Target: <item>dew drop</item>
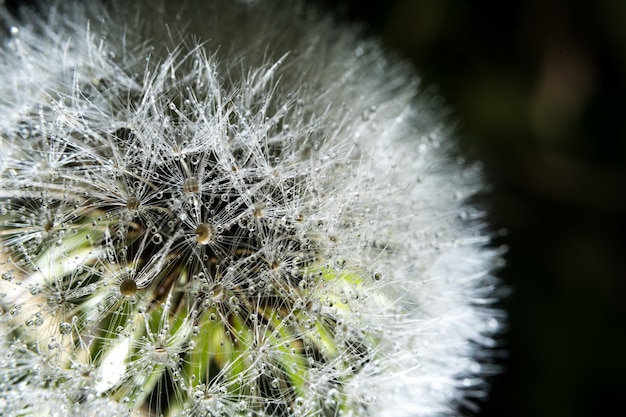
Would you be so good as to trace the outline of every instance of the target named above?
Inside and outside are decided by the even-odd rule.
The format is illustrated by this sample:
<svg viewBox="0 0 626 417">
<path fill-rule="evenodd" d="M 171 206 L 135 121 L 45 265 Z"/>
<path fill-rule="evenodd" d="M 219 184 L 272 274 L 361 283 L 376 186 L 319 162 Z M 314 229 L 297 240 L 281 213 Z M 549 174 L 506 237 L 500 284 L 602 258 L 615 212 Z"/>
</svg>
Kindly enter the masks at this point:
<svg viewBox="0 0 626 417">
<path fill-rule="evenodd" d="M 71 331 L 71 324 L 66 322 L 62 322 L 59 326 L 59 330 L 60 334 L 65 335 L 69 334 Z"/>
<path fill-rule="evenodd" d="M 238 404 L 237 407 L 237 411 L 241 412 L 245 411 L 247 404 L 245 400 L 241 400 Z"/>
<path fill-rule="evenodd" d="M 157 233 L 152 236 L 151 240 L 153 244 L 157 244 L 157 245 L 162 243 L 163 239 L 161 235 Z"/>
<path fill-rule="evenodd" d="M 123 296 L 128 298 L 136 294 L 137 290 L 137 285 L 135 281 L 131 279 L 125 279 L 120 285 L 120 292 Z"/>
<path fill-rule="evenodd" d="M 497 319 L 493 318 L 490 318 L 487 322 L 487 326 L 490 331 L 495 332 L 499 330 L 500 326 L 500 324 Z"/>
<path fill-rule="evenodd" d="M 211 299 L 214 301 L 220 301 L 224 298 L 224 294 L 225 290 L 223 286 L 219 285 L 217 285 L 212 289 L 211 294 Z"/>
<path fill-rule="evenodd" d="M 199 245 L 207 245 L 212 241 L 215 236 L 215 230 L 211 224 L 205 223 L 200 223 L 196 228 L 195 232 L 196 240 Z"/>
<path fill-rule="evenodd" d="M 48 220 L 47 219 L 44 223 L 43 228 L 44 233 L 48 233 L 53 227 L 54 225 L 52 221 Z"/>
</svg>

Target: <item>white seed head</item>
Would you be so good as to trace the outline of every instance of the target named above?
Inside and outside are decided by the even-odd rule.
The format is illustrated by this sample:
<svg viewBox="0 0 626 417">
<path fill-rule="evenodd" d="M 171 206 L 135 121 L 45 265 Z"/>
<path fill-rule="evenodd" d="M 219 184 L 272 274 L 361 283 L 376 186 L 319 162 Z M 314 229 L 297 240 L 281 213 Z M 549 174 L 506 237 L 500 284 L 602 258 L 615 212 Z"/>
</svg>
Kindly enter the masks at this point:
<svg viewBox="0 0 626 417">
<path fill-rule="evenodd" d="M 84 2 L 74 0 L 41 4 L 36 11 L 23 10 L 18 18 L 0 7 L 3 28 L 0 73 L 0 415 L 57 416 L 451 416 L 464 393 L 483 390 L 484 368 L 475 360 L 477 346 L 489 346 L 502 321 L 499 312 L 491 307 L 497 282 L 490 275 L 499 254 L 489 248 L 480 213 L 462 201 L 481 188 L 481 171 L 449 161 L 450 131 L 429 98 L 416 95 L 418 80 L 408 65 L 387 59 L 376 42 L 360 39 L 358 31 L 323 17 L 300 1 L 224 0 L 169 2 Z"/>
</svg>

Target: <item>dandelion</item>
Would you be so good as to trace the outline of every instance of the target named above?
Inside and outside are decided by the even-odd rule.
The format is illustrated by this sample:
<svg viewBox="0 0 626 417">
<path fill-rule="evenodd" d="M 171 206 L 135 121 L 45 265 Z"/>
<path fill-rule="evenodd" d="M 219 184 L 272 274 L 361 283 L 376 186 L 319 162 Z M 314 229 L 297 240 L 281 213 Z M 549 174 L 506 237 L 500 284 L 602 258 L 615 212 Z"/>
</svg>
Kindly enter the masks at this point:
<svg viewBox="0 0 626 417">
<path fill-rule="evenodd" d="M 362 40 L 354 30 L 322 17 L 299 2 L 214 0 L 207 2 L 56 2 L 14 15 L 0 8 L 4 31 L 0 68 L 0 414 L 10 416 L 401 416 L 449 415 L 467 392 L 481 393 L 481 377 L 490 371 L 476 360 L 476 345 L 490 345 L 500 314 L 490 307 L 496 282 L 490 275 L 497 258 L 478 213 L 463 202 L 481 187 L 480 170 L 448 161 L 448 130 L 427 97 L 414 96 L 419 82 L 406 65 L 386 60 L 376 42 Z"/>
</svg>

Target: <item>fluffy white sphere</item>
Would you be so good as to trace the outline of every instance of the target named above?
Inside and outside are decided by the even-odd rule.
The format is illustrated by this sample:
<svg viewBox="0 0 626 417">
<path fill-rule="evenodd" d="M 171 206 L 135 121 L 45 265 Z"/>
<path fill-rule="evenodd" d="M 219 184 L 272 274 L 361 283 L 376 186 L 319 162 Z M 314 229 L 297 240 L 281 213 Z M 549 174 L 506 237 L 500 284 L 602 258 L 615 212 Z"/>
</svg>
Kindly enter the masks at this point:
<svg viewBox="0 0 626 417">
<path fill-rule="evenodd" d="M 361 39 L 356 30 L 319 15 L 299 2 L 213 0 L 204 2 L 57 2 L 14 17 L 1 10 L 5 31 L 0 58 L 0 349 L 0 413 L 13 416 L 57 415 L 130 416 L 435 416 L 453 414 L 463 389 L 479 391 L 485 370 L 476 360 L 476 346 L 489 345 L 499 325 L 499 313 L 490 307 L 495 280 L 489 275 L 496 260 L 478 213 L 463 202 L 482 186 L 479 170 L 448 161 L 449 131 L 428 98 L 417 95 L 418 81 L 409 66 L 388 60 L 375 42 Z"/>
</svg>

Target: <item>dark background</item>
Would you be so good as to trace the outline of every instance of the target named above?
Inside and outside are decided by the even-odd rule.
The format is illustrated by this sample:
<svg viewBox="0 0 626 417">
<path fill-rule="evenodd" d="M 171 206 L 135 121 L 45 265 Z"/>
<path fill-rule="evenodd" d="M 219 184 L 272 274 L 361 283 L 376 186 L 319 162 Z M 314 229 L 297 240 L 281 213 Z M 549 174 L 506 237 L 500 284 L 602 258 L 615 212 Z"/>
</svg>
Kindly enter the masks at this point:
<svg viewBox="0 0 626 417">
<path fill-rule="evenodd" d="M 355 0 L 331 5 L 350 19 L 364 22 L 371 34 L 381 37 L 389 51 L 414 62 L 424 80 L 424 89 L 437 89 L 451 107 L 464 154 L 483 161 L 492 188 L 481 196 L 494 231 L 504 228 L 509 232 L 495 243 L 508 245 L 507 265 L 499 274 L 513 294 L 502 304 L 509 314 L 509 326 L 500 343 L 509 354 L 497 361 L 505 371 L 492 379 L 492 394 L 475 416 L 540 417 L 625 416 L 626 383 L 626 322 L 624 266 L 626 257 L 626 145 L 626 1 L 540 0 L 513 1 L 479 0 Z"/>
<path fill-rule="evenodd" d="M 509 325 L 499 344 L 509 354 L 496 360 L 504 372 L 490 380 L 493 391 L 479 413 L 465 413 L 479 417 L 576 417 L 625 415 L 624 400 L 626 393 L 626 282 L 623 275 L 626 253 L 626 144 L 625 84 L 626 80 L 626 0 L 585 1 L 581 0 L 347 0 L 342 1 L 319 0 L 344 18 L 362 22 L 372 36 L 381 37 L 388 51 L 415 63 L 424 80 L 423 88 L 439 92 L 453 111 L 451 120 L 459 124 L 458 137 L 465 155 L 483 161 L 491 188 L 479 198 L 488 210 L 493 230 L 507 229 L 507 235 L 497 239 L 495 245 L 508 245 L 507 266 L 498 273 L 513 293 L 501 304 L 509 312 Z"/>
</svg>

